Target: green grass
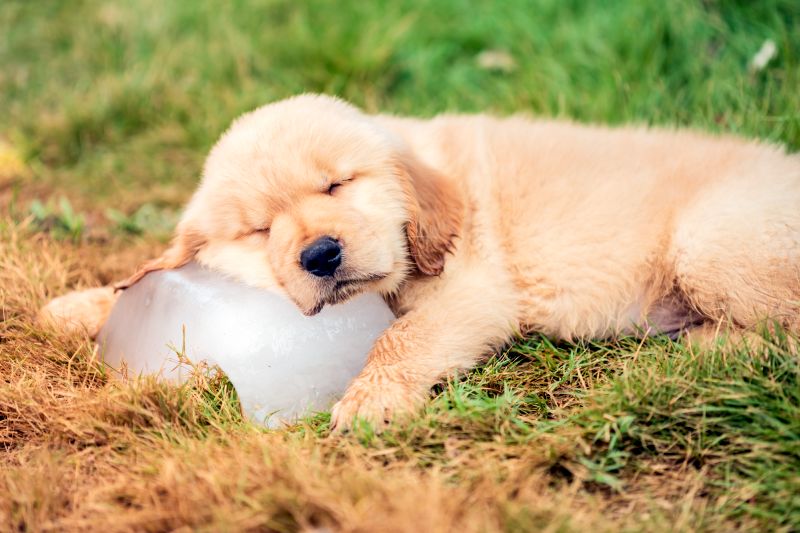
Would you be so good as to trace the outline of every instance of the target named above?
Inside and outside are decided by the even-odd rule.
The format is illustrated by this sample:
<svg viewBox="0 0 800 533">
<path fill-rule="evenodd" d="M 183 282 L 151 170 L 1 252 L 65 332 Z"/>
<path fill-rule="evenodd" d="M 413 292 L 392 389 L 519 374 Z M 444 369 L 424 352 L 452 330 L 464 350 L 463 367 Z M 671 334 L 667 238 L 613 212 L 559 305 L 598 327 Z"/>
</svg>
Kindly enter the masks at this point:
<svg viewBox="0 0 800 533">
<path fill-rule="evenodd" d="M 31 306 L 68 286 L 106 282 L 130 265 L 124 250 L 137 246 L 137 260 L 164 238 L 197 181 L 205 153 L 234 117 L 263 103 L 305 91 L 335 93 L 369 110 L 428 116 L 441 112 L 525 113 L 595 122 L 680 126 L 759 137 L 800 150 L 800 4 L 797 0 L 607 1 L 556 0 L 487 2 L 404 0 L 393 2 L 262 1 L 186 2 L 8 1 L 0 5 L 0 200 L 6 212 L 0 225 L 3 292 L 0 367 L 9 369 L 0 392 L 0 454 L 14 487 L 26 487 L 25 461 L 36 456 L 42 465 L 67 464 L 53 490 L 68 491 L 103 478 L 103 468 L 130 471 L 131 487 L 153 485 L 153 473 L 172 459 L 190 461 L 209 479 L 170 478 L 187 491 L 208 481 L 210 498 L 233 471 L 219 450 L 242 447 L 240 458 L 263 465 L 285 459 L 295 473 L 312 464 L 324 485 L 354 507 L 328 506 L 291 476 L 265 469 L 276 489 L 241 476 L 230 515 L 204 514 L 203 504 L 186 505 L 206 521 L 239 529 L 245 511 L 270 517 L 260 525 L 291 530 L 303 524 L 359 525 L 358 501 L 395 513 L 385 502 L 409 492 L 404 483 L 428 483 L 429 490 L 454 490 L 468 511 L 487 505 L 485 529 L 578 529 L 587 515 L 633 530 L 800 529 L 800 363 L 787 342 L 777 338 L 768 350 L 698 352 L 661 340 L 574 346 L 553 344 L 539 336 L 522 340 L 464 378 L 439 386 L 431 403 L 417 418 L 380 436 L 363 427 L 350 441 L 327 439 L 328 414 L 319 415 L 275 437 L 273 452 L 257 446 L 263 436 L 239 417 L 234 393 L 223 378 L 202 379 L 181 389 L 147 382 L 113 393 L 100 408 L 92 398 L 106 378 L 92 374 L 85 345 L 44 337 L 30 324 Z M 82 507 L 36 491 L 41 500 L 9 504 L 15 527 L 74 523 L 52 521 Z M 69 380 L 63 396 L 91 415 L 50 422 L 23 398 L 58 409 L 41 391 L 36 372 Z M 125 488 L 98 506 L 110 514 L 148 508 L 171 493 L 168 483 L 149 492 Z M 512 69 L 486 69 L 476 58 L 486 50 L 499 50 L 514 59 Z M 768 38 L 778 46 L 775 58 L 760 72 L 749 69 L 750 60 Z M 221 467 L 181 454 L 204 449 Z M 191 523 L 191 515 L 155 523 L 167 528 Z M 386 490 L 376 472 L 397 477 Z M 74 465 L 82 456 L 93 458 L 85 472 Z M 24 356 L 40 361 L 29 368 L 16 364 Z M 536 500 L 537 491 L 557 504 Z M 21 403 L 2 404 L 3 395 Z"/>
<path fill-rule="evenodd" d="M 696 353 L 671 349 L 656 352 L 615 378 L 592 398 L 592 404 L 575 416 L 573 420 L 593 435 L 592 441 L 600 446 L 592 465 L 612 472 L 630 466 L 643 457 L 676 464 L 690 464 L 707 472 L 709 477 L 708 490 L 723 495 L 725 509 L 733 515 L 752 514 L 775 526 L 796 527 L 800 516 L 800 359 L 785 341 L 776 338 L 768 349 L 751 351 L 744 349 L 728 353 L 708 352 Z"/>
</svg>

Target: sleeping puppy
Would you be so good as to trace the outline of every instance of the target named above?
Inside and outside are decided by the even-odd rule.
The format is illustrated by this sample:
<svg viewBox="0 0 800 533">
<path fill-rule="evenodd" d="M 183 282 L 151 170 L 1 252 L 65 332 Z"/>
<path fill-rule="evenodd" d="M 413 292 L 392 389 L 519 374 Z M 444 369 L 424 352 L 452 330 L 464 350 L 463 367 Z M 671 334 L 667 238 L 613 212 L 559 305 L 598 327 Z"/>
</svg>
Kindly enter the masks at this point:
<svg viewBox="0 0 800 533">
<path fill-rule="evenodd" d="M 519 333 L 538 332 L 560 339 L 598 339 L 630 334 L 711 335 L 721 327 L 731 330 L 751 329 L 767 318 L 792 329 L 800 326 L 800 158 L 774 146 L 683 131 L 656 131 L 639 128 L 612 129 L 522 118 L 446 115 L 429 120 L 367 115 L 345 102 L 326 96 L 303 95 L 262 107 L 237 119 L 208 155 L 201 184 L 188 204 L 169 249 L 118 286 L 124 289 L 152 270 L 176 268 L 193 259 L 256 286 L 282 290 L 307 316 L 368 290 L 384 295 L 399 319 L 376 341 L 365 367 L 332 411 L 332 426 L 346 430 L 357 416 L 379 426 L 421 405 L 434 384 L 451 373 L 469 368 Z M 42 311 L 50 319 L 67 317 L 96 332 L 115 298 L 110 288 L 58 298 Z"/>
</svg>

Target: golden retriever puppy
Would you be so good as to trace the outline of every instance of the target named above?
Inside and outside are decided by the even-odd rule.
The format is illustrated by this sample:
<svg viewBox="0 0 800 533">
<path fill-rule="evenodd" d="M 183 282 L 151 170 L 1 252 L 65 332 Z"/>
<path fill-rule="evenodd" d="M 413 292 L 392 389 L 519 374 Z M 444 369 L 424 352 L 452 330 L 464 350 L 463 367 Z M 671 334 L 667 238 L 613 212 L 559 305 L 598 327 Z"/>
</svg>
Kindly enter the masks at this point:
<svg viewBox="0 0 800 533">
<path fill-rule="evenodd" d="M 535 331 L 560 339 L 603 338 L 624 334 L 666 334 L 674 336 L 711 325 L 745 329 L 769 318 L 793 329 L 800 325 L 800 159 L 776 146 L 691 132 L 587 126 L 517 117 L 443 115 L 430 120 L 367 115 L 345 102 L 326 96 L 303 95 L 262 107 L 237 119 L 209 154 L 200 185 L 187 207 L 169 249 L 119 286 L 126 287 L 150 271 L 181 266 L 193 259 L 251 284 L 283 291 L 308 316 L 366 290 L 384 294 L 398 318 L 373 347 L 366 366 L 331 412 L 334 427 L 345 430 L 357 416 L 379 425 L 420 405 L 436 382 L 449 374 L 469 367 L 519 333 Z M 50 317 L 65 316 L 85 298 L 77 292 L 45 312 Z M 95 315 L 87 319 L 95 329 L 102 320 Z"/>
</svg>

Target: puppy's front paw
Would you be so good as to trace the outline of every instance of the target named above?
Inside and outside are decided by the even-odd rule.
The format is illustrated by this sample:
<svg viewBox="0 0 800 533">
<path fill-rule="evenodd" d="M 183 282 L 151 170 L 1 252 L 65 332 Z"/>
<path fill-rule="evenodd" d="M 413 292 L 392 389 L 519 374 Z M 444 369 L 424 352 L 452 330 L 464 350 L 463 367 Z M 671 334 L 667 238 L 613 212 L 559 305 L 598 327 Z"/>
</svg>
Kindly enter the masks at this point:
<svg viewBox="0 0 800 533">
<path fill-rule="evenodd" d="M 379 377 L 367 375 L 362 375 L 353 382 L 347 390 L 344 396 L 333 408 L 331 414 L 331 430 L 339 434 L 352 428 L 356 420 L 368 422 L 376 430 L 381 432 L 395 418 L 400 415 L 413 413 L 424 401 L 425 395 L 417 389 L 398 380 L 392 380 L 385 376 Z"/>
</svg>

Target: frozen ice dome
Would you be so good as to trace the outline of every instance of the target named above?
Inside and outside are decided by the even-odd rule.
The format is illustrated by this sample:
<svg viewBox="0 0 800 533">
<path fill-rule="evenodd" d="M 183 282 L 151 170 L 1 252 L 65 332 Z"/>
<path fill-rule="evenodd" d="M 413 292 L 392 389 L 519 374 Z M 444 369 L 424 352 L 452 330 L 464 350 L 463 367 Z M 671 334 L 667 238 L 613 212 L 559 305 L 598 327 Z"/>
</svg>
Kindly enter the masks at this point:
<svg viewBox="0 0 800 533">
<path fill-rule="evenodd" d="M 129 375 L 158 374 L 168 379 L 182 381 L 189 377 L 191 369 L 178 363 L 178 353 L 185 345 L 185 354 L 191 362 L 206 361 L 219 366 L 235 387 L 246 415 L 253 421 L 273 427 L 307 413 L 329 408 L 363 367 L 369 350 L 378 336 L 395 318 L 379 294 L 363 294 L 337 306 L 327 306 L 317 315 L 307 318 L 284 296 L 279 293 L 251 287 L 192 263 L 180 269 L 150 273 L 120 296 L 98 338 L 101 356 L 111 368 L 120 369 L 125 360 Z"/>
</svg>

